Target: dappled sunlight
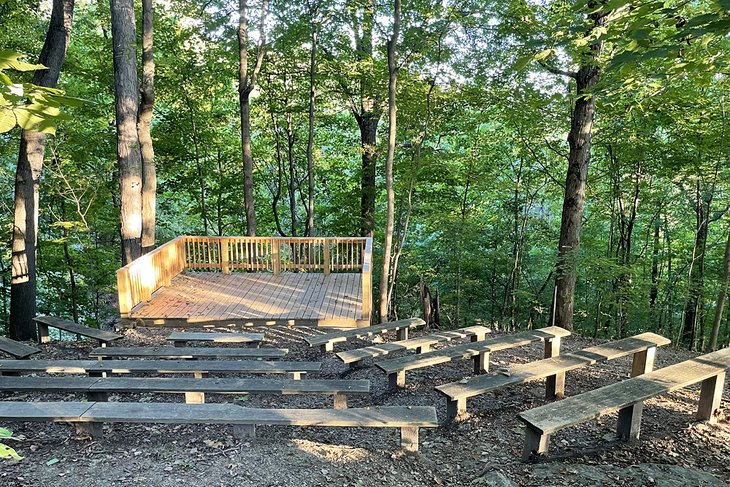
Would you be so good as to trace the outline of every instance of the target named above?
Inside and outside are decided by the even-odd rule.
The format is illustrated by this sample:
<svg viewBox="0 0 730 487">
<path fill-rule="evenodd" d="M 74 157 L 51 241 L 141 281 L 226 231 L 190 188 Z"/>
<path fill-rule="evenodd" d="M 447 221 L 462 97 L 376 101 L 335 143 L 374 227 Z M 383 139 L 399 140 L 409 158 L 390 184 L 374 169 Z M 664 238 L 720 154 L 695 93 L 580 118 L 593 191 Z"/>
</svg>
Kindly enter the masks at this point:
<svg viewBox="0 0 730 487">
<path fill-rule="evenodd" d="M 349 463 L 362 461 L 370 455 L 367 450 L 350 445 L 336 444 L 326 444 L 309 440 L 298 439 L 294 439 L 290 441 L 295 447 L 303 452 L 323 460 L 339 463 Z"/>
</svg>

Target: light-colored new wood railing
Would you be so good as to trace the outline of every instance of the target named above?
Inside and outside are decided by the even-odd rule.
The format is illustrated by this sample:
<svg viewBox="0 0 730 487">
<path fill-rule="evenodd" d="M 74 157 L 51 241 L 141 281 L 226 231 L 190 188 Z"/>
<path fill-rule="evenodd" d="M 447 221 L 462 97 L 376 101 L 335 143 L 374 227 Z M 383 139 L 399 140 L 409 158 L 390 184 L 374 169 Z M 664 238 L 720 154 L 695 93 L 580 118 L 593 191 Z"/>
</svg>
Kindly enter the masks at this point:
<svg viewBox="0 0 730 487">
<path fill-rule="evenodd" d="M 152 293 L 161 287 L 169 284 L 172 278 L 186 269 L 228 273 L 232 271 L 259 272 L 271 272 L 275 275 L 285 272 L 350 272 L 362 274 L 363 303 L 363 319 L 369 319 L 372 305 L 372 238 L 354 237 L 219 237 L 181 236 L 165 244 L 117 271 L 120 313 L 125 318 L 135 305 L 150 299 Z"/>
</svg>

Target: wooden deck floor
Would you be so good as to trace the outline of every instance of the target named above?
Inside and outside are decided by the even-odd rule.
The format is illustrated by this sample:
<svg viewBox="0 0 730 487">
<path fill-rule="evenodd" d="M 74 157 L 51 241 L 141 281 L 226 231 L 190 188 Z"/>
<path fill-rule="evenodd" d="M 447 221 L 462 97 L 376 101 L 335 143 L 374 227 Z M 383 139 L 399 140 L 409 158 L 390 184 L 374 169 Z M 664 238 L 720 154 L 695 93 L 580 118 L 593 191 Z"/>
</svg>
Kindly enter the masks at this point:
<svg viewBox="0 0 730 487">
<path fill-rule="evenodd" d="M 278 276 L 268 273 L 237 273 L 225 274 L 213 272 L 186 272 L 175 277 L 170 286 L 162 287 L 153 294 L 151 301 L 135 306 L 129 319 L 146 326 L 151 325 L 174 326 L 214 324 L 286 324 L 291 325 L 355 327 L 362 318 L 362 276 L 358 273 L 333 273 L 327 276 L 317 273 L 285 273 Z"/>
</svg>

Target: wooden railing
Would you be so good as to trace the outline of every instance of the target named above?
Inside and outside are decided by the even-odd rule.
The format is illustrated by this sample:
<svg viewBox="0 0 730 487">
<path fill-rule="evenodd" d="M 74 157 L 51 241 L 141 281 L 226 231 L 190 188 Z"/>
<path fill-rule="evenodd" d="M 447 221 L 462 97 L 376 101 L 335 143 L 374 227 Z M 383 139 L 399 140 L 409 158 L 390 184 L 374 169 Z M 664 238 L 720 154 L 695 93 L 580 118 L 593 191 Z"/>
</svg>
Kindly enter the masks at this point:
<svg viewBox="0 0 730 487">
<path fill-rule="evenodd" d="M 327 275 L 333 272 L 353 272 L 362 274 L 363 304 L 363 320 L 369 320 L 372 303 L 372 239 L 361 237 L 330 238 L 288 237 L 215 237 L 181 236 L 161 246 L 117 271 L 120 313 L 124 317 L 128 316 L 133 307 L 142 302 L 149 300 L 153 292 L 161 287 L 169 284 L 172 278 L 186 269 L 228 273 L 233 271 L 256 272 L 270 272 L 277 276 L 283 272 L 322 272 Z"/>
</svg>

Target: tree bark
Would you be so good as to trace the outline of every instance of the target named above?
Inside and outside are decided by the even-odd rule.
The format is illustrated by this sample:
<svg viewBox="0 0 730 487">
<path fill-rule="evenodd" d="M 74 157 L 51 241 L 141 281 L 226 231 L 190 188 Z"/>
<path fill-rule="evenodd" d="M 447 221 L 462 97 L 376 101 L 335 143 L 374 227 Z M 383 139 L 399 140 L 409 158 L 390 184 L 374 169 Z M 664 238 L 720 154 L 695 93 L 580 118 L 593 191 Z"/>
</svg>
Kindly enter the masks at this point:
<svg viewBox="0 0 730 487">
<path fill-rule="evenodd" d="M 393 29 L 392 36 L 388 43 L 388 50 L 387 54 L 389 75 L 388 104 L 389 127 L 388 146 L 385 167 L 386 190 L 387 196 L 386 231 L 384 239 L 384 244 L 381 277 L 380 282 L 380 323 L 388 321 L 389 312 L 388 287 L 390 277 L 391 255 L 393 241 L 395 196 L 393 184 L 393 168 L 397 130 L 397 116 L 396 95 L 398 68 L 396 60 L 396 48 L 400 30 L 401 0 L 394 0 Z"/>
<path fill-rule="evenodd" d="M 142 0 L 142 19 L 143 25 L 142 48 L 142 83 L 140 92 L 141 100 L 138 117 L 138 125 L 137 129 L 143 170 L 142 175 L 142 234 L 141 238 L 142 252 L 147 253 L 155 248 L 156 204 L 156 195 L 157 183 L 153 144 L 151 136 L 151 126 L 153 114 L 155 96 L 154 91 L 154 74 L 155 70 L 153 52 L 153 0 Z"/>
<path fill-rule="evenodd" d="M 593 121 L 595 113 L 595 97 L 590 91 L 599 81 L 600 69 L 596 62 L 603 48 L 603 41 L 597 41 L 591 46 L 590 51 L 582 61 L 579 69 L 575 75 L 577 97 L 574 104 L 568 141 L 570 147 L 563 205 L 556 271 L 556 294 L 554 306 L 555 325 L 573 330 L 573 320 L 575 289 L 577 274 L 576 259 L 580 244 L 580 235 L 585 197 L 586 182 L 590 156 Z M 594 28 L 604 26 L 607 20 L 604 13 L 594 13 L 590 16 Z"/>
<path fill-rule="evenodd" d="M 33 319 L 36 315 L 37 277 L 36 261 L 39 203 L 39 182 L 42 169 L 45 150 L 45 134 L 33 131 L 22 131 L 21 136 L 15 182 L 14 220 L 12 238 L 11 288 L 9 332 L 12 339 L 27 340 L 35 338 L 36 333 Z M 56 87 L 70 39 L 72 27 L 74 0 L 54 0 L 49 27 L 38 61 L 49 69 L 36 71 L 32 81 L 37 86 Z"/>
<path fill-rule="evenodd" d="M 317 66 L 316 61 L 318 37 L 318 21 L 316 18 L 318 14 L 318 6 L 310 7 L 311 41 L 309 71 L 309 94 L 308 117 L 308 139 L 306 152 L 307 164 L 308 191 L 307 212 L 307 219 L 304 236 L 312 236 L 314 227 L 314 194 L 315 190 L 314 169 L 314 158 L 313 154 L 314 144 L 314 131 L 316 92 L 316 70 Z"/>
<path fill-rule="evenodd" d="M 110 0 L 111 6 L 116 112 L 117 155 L 120 183 L 120 216 L 122 247 L 122 260 L 125 265 L 133 261 L 141 255 L 142 216 L 142 162 L 137 131 L 137 120 L 139 101 L 138 70 L 136 54 L 136 36 L 134 2 L 130 0 Z"/>
<path fill-rule="evenodd" d="M 722 320 L 725 302 L 727 296 L 729 283 L 730 283 L 730 229 L 728 233 L 723 261 L 723 277 L 720 290 L 717 301 L 710 339 L 708 347 L 710 351 L 715 351 L 717 348 L 718 337 Z"/>
</svg>

